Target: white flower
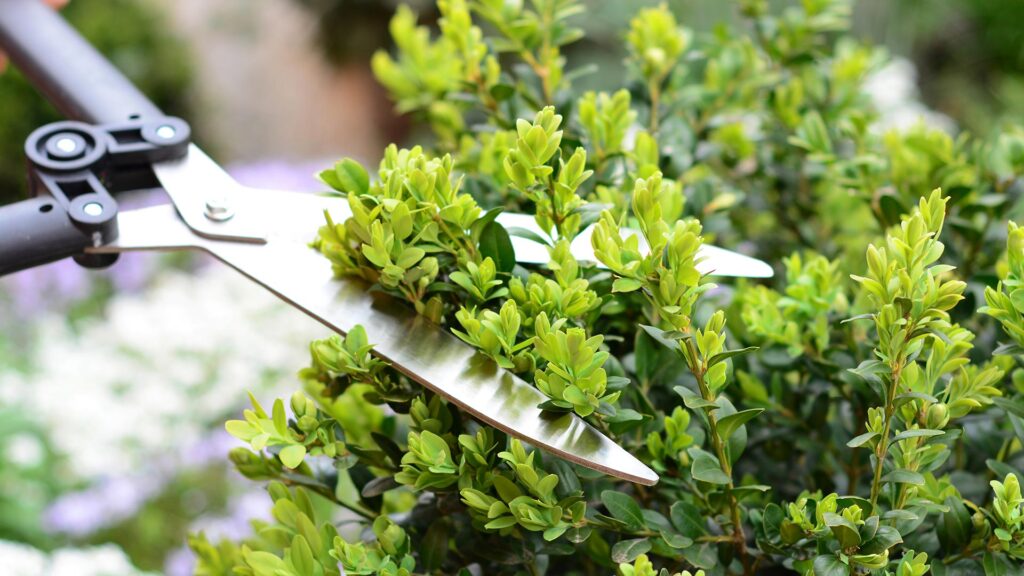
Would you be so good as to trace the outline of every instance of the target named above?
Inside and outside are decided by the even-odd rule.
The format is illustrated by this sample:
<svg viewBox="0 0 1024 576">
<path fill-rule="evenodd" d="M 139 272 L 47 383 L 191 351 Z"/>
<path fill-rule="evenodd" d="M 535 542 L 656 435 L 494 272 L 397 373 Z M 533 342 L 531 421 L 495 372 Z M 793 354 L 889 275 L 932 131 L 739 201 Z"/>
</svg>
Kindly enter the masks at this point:
<svg viewBox="0 0 1024 576">
<path fill-rule="evenodd" d="M 44 456 L 44 448 L 39 438 L 31 434 L 24 433 L 20 433 L 8 439 L 4 454 L 7 461 L 18 467 L 25 468 L 29 468 L 37 466 L 41 463 Z"/>
<path fill-rule="evenodd" d="M 48 554 L 26 545 L 12 542 L 0 541 L 0 572 L 6 576 L 141 576 L 145 574 L 134 567 L 122 550 L 113 545 L 107 545 L 78 549 L 60 549 Z"/>
<path fill-rule="evenodd" d="M 104 316 L 71 328 L 62 314 L 51 314 L 41 319 L 32 372 L 0 374 L 0 399 L 21 408 L 43 426 L 58 452 L 66 456 L 72 472 L 83 479 L 116 476 L 143 469 L 153 456 L 195 443 L 247 405 L 246 390 L 252 390 L 260 398 L 282 395 L 296 388 L 295 370 L 308 361 L 308 341 L 325 335 L 325 328 L 225 266 L 215 265 L 192 274 L 177 271 L 164 273 L 151 289 L 139 294 L 116 296 L 109 303 Z"/>
<path fill-rule="evenodd" d="M 40 576 L 44 574 L 48 560 L 44 553 L 24 544 L 9 542 L 0 540 L 0 572 L 8 576 Z"/>
</svg>

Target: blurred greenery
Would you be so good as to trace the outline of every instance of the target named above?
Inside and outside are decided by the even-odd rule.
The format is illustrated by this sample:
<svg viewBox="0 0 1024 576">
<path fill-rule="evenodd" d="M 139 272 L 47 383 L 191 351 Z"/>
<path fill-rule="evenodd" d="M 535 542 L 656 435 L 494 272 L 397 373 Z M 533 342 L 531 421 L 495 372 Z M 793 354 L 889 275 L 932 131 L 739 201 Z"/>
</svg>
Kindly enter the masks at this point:
<svg viewBox="0 0 1024 576">
<path fill-rule="evenodd" d="M 924 103 L 949 116 L 966 129 L 986 133 L 1004 121 L 1024 116 L 1024 31 L 1019 24 L 1024 20 L 1024 2 L 1001 0 L 860 0 L 854 4 L 854 35 L 867 38 L 887 47 L 894 55 L 908 58 L 917 66 Z M 393 0 L 294 0 L 305 7 L 317 18 L 316 41 L 328 60 L 336 65 L 365 62 L 375 49 L 390 44 L 386 25 L 398 2 Z M 566 51 L 574 62 L 596 64 L 603 73 L 587 76 L 578 83 L 581 88 L 606 89 L 616 84 L 624 72 L 619 34 L 622 24 L 638 7 L 660 4 L 658 0 L 617 1 L 613 0 L 587 0 L 587 17 L 581 24 L 586 31 L 586 38 Z M 710 31 L 715 24 L 725 21 L 737 22 L 735 3 L 694 0 L 672 0 L 667 3 L 687 27 L 699 31 Z M 421 22 L 428 24 L 437 16 L 430 2 L 408 2 L 421 13 Z M 786 3 L 775 0 L 776 8 Z"/>
<path fill-rule="evenodd" d="M 910 58 L 918 68 L 923 99 L 931 107 L 950 116 L 966 128 L 979 132 L 985 132 L 1024 114 L 1024 29 L 1019 25 L 1024 19 L 1024 3 L 1017 1 L 993 0 L 960 0 L 941 2 L 922 0 L 900 0 L 896 2 L 860 2 L 857 6 L 857 29 L 888 47 L 896 54 Z"/>
<path fill-rule="evenodd" d="M 74 0 L 63 11 L 64 16 L 167 114 L 188 117 L 190 105 L 187 95 L 192 79 L 191 58 L 186 46 L 167 27 L 162 13 L 151 4 L 137 0 Z M 63 119 L 35 90 L 18 71 L 13 69 L 0 76 L 0 204 L 26 197 L 27 191 L 23 145 L 26 137 L 35 129 L 45 124 Z"/>
</svg>

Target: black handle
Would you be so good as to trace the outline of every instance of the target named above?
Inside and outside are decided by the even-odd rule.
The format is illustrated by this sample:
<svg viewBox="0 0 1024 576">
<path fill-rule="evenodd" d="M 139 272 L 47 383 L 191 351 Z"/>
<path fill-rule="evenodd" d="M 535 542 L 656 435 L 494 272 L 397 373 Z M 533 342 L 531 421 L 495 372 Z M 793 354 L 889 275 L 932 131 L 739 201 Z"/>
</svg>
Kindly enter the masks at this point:
<svg viewBox="0 0 1024 576">
<path fill-rule="evenodd" d="M 0 276 L 81 254 L 91 243 L 90 235 L 74 225 L 63 207 L 53 198 L 39 197 L 0 207 Z"/>
<path fill-rule="evenodd" d="M 162 116 L 160 110 L 58 14 L 38 0 L 0 0 L 0 48 L 7 52 L 13 62 L 47 98 L 56 107 L 69 118 L 95 124 L 114 123 L 135 119 Z"/>
</svg>

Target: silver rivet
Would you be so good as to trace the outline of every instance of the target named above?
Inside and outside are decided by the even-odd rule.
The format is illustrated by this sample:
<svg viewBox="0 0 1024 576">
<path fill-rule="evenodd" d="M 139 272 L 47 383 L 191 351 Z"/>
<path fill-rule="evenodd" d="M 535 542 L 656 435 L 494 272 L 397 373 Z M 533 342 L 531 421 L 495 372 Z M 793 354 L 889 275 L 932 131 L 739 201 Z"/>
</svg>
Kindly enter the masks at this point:
<svg viewBox="0 0 1024 576">
<path fill-rule="evenodd" d="M 174 127 L 169 125 L 160 125 L 156 130 L 156 135 L 163 139 L 168 140 L 172 138 L 176 135 L 176 131 Z"/>
<path fill-rule="evenodd" d="M 205 204 L 205 214 L 208 219 L 215 221 L 224 221 L 228 220 L 234 216 L 234 212 L 226 198 L 222 197 L 215 197 L 207 200 Z"/>
<path fill-rule="evenodd" d="M 65 153 L 69 154 L 73 152 L 77 149 L 77 144 L 73 139 L 65 137 L 57 140 L 56 145 L 57 149 Z"/>
<path fill-rule="evenodd" d="M 95 217 L 100 216 L 103 212 L 103 206 L 100 204 L 95 202 L 91 202 L 84 205 L 82 209 L 86 215 Z"/>
</svg>

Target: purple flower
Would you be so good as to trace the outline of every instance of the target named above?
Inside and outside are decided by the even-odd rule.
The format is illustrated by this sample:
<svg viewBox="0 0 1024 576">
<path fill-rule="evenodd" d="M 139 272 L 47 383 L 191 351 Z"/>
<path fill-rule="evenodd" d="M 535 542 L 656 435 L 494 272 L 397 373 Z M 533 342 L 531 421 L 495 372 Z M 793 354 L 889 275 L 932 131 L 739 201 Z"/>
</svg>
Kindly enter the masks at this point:
<svg viewBox="0 0 1024 576">
<path fill-rule="evenodd" d="M 316 179 L 315 174 L 330 164 L 326 162 L 308 162 L 294 163 L 276 160 L 244 164 L 237 164 L 230 166 L 228 170 L 231 175 L 243 185 L 259 188 L 277 189 L 310 192 L 323 190 L 325 186 Z"/>
<path fill-rule="evenodd" d="M 160 494 L 176 475 L 184 471 L 197 469 L 227 461 L 228 451 L 238 443 L 223 430 L 218 430 L 194 444 L 185 447 L 178 453 L 154 459 L 145 471 L 129 476 L 104 479 L 83 490 L 63 495 L 45 511 L 43 521 L 44 529 L 51 533 L 61 533 L 76 537 L 86 536 L 102 528 L 129 518 L 151 499 Z M 224 524 L 225 533 L 239 529 L 236 524 Z M 243 513 L 256 517 L 247 508 Z"/>
<path fill-rule="evenodd" d="M 116 478 L 103 481 L 85 490 L 65 495 L 57 500 L 44 514 L 43 525 L 48 532 L 69 534 L 74 537 L 82 537 L 94 532 L 103 527 L 130 517 L 163 487 L 162 483 L 140 482 L 133 478 Z"/>
</svg>

